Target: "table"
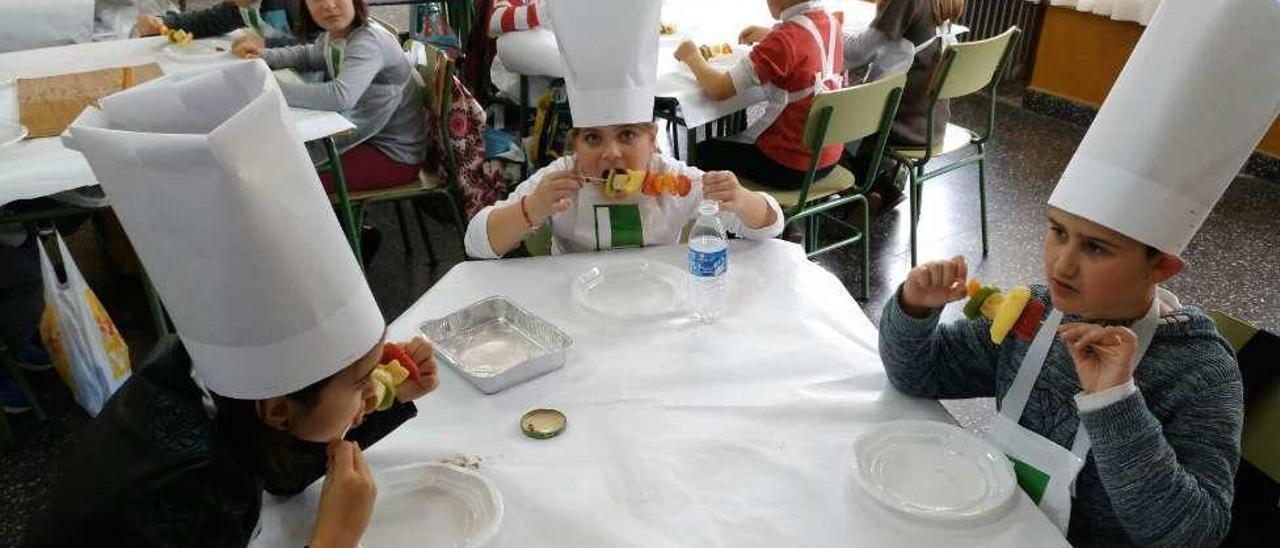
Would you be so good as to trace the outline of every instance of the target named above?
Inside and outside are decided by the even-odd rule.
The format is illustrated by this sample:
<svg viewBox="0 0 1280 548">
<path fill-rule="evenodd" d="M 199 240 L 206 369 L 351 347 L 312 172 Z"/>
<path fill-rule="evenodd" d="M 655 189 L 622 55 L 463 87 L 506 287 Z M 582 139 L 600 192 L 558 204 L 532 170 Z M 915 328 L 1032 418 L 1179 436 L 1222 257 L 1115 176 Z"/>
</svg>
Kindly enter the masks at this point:
<svg viewBox="0 0 1280 548">
<path fill-rule="evenodd" d="M 65 44 L 87 42 L 91 39 L 94 31 L 95 5 L 94 0 L 0 0 L 0 52 L 10 51 Z M 0 71 L 10 70 L 0 62 Z"/>
<path fill-rule="evenodd" d="M 695 128 L 739 111 L 764 100 L 763 92 L 757 89 L 723 101 L 711 100 L 701 91 L 691 71 L 672 56 L 681 39 L 688 38 L 701 43 L 736 43 L 739 32 L 748 25 L 770 26 L 776 22 L 771 16 L 764 0 L 664 0 L 662 21 L 675 23 L 677 35 L 660 39 L 657 97 L 675 99 L 680 105 L 687 128 Z M 506 68 L 518 74 L 559 77 L 564 76 L 554 34 L 545 28 L 530 31 L 507 33 L 497 38 L 497 55 Z M 844 32 L 851 33 L 867 28 L 874 17 L 875 5 L 858 0 L 827 0 L 827 8 L 832 11 L 844 11 Z"/>
<path fill-rule="evenodd" d="M 208 69 L 238 61 L 230 55 L 208 62 L 176 61 L 163 53 L 167 40 L 161 36 L 148 38 L 79 44 L 0 54 L 0 66 L 5 71 L 23 78 L 33 78 L 122 66 L 158 62 L 166 74 Z M 28 139 L 0 150 L 0 206 L 14 200 L 37 198 L 80 187 L 97 184 L 92 171 L 82 155 L 63 146 L 59 138 Z M 354 129 L 353 125 L 338 113 L 292 108 L 291 112 L 304 141 L 318 140 Z M 19 116 L 16 84 L 0 87 L 0 120 L 18 121 Z"/>
<path fill-rule="evenodd" d="M 389 327 L 390 340 L 405 340 L 426 319 L 440 317 L 487 296 L 501 294 L 565 330 L 576 342 L 563 369 L 491 396 L 483 395 L 451 370 L 441 371 L 439 389 L 418 402 L 419 414 L 365 453 L 373 470 L 461 455 L 481 457 L 479 472 L 496 483 L 507 511 L 494 547 L 641 546 L 749 547 L 754 546 L 1067 546 L 1059 533 L 1020 491 L 1009 512 L 989 523 L 969 526 L 943 526 L 910 521 L 879 506 L 853 484 L 849 464 L 852 440 L 866 427 L 897 419 L 951 420 L 936 401 L 907 398 L 889 386 L 877 353 L 877 331 L 833 274 L 806 260 L 799 245 L 774 240 L 731 242 L 729 312 L 718 324 L 694 325 L 681 320 L 629 324 L 596 316 L 570 302 L 570 279 L 593 266 L 642 259 L 684 266 L 686 251 L 680 246 L 459 264 Z M 309 533 L 322 483 L 318 482 L 296 498 L 265 500 L 259 546 L 301 545 Z M 549 441 L 524 438 L 516 423 L 524 412 L 535 407 L 556 407 L 569 418 L 566 432 Z"/>
</svg>

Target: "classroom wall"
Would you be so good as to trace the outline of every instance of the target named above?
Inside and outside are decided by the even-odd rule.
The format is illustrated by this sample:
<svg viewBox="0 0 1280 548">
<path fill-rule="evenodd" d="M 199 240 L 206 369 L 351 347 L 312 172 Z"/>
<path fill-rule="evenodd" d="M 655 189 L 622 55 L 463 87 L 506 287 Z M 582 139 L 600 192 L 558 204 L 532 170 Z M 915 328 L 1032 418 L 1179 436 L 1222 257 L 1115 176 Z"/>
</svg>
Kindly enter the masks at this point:
<svg viewBox="0 0 1280 548">
<path fill-rule="evenodd" d="M 1029 87 L 1036 91 L 1095 107 L 1101 105 L 1135 46 L 1144 28 L 1136 23 L 1115 21 L 1108 18 L 1066 8 L 1050 7 L 1046 12 L 1037 49 L 1035 65 Z M 1280 157 L 1280 119 L 1273 124 L 1257 150 L 1273 157 Z"/>
</svg>

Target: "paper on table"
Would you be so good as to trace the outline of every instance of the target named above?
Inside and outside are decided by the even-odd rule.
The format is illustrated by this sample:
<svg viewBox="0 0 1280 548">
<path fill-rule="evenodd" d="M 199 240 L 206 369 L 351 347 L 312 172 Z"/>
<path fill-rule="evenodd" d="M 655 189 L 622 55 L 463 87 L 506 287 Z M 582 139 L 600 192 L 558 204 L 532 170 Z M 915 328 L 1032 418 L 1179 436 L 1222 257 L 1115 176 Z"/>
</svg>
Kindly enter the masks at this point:
<svg viewBox="0 0 1280 548">
<path fill-rule="evenodd" d="M 19 112 L 21 123 L 29 129 L 29 138 L 49 137 L 59 135 L 80 113 L 84 108 L 101 98 L 124 89 L 126 85 L 125 67 L 121 67 L 39 78 L 18 80 Z M 151 63 L 131 67 L 133 83 L 138 84 L 164 75 L 158 64 Z"/>
</svg>

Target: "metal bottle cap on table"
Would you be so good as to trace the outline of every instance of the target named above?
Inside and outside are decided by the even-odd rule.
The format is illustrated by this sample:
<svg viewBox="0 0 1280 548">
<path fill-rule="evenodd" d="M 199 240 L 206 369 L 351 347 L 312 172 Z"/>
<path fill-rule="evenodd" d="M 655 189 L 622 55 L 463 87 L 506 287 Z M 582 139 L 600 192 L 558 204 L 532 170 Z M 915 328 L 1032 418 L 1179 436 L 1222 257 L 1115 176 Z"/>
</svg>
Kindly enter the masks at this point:
<svg viewBox="0 0 1280 548">
<path fill-rule="evenodd" d="M 560 411 L 553 409 L 534 409 L 524 414 L 520 421 L 521 430 L 526 436 L 537 439 L 547 439 L 559 435 L 567 425 L 567 419 Z"/>
</svg>

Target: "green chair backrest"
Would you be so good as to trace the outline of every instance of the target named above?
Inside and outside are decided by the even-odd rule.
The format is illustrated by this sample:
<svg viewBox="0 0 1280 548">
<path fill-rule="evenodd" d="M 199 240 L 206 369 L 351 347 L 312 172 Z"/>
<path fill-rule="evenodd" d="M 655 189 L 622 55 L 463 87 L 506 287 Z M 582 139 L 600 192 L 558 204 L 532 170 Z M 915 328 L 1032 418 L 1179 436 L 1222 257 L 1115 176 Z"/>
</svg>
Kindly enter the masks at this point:
<svg viewBox="0 0 1280 548">
<path fill-rule="evenodd" d="M 552 231 L 549 223 L 545 223 L 525 237 L 524 242 L 525 248 L 531 256 L 546 256 L 551 255 L 552 241 Z"/>
<path fill-rule="evenodd" d="M 1245 419 L 1241 442 L 1242 458 L 1264 472 L 1274 481 L 1280 482 L 1280 380 L 1273 380 L 1267 387 L 1253 396 L 1252 401 L 1246 402 Z M 1220 334 L 1225 338 L 1237 352 L 1258 332 L 1257 328 L 1218 310 L 1211 310 L 1209 314 L 1214 321 Z"/>
<path fill-rule="evenodd" d="M 873 82 L 819 94 L 814 97 L 805 126 L 804 143 L 809 150 L 815 151 L 833 144 L 842 144 L 860 139 L 879 131 L 882 124 L 882 116 L 890 99 L 894 99 L 895 112 L 897 99 L 906 83 L 906 74 L 895 74 Z M 822 124 L 823 113 L 829 106 L 831 110 L 830 120 L 823 129 Z"/>
<path fill-rule="evenodd" d="M 1212 310 L 1208 313 L 1215 323 L 1220 334 L 1227 339 L 1234 350 L 1238 352 L 1257 332 L 1257 328 L 1252 326 L 1245 322 L 1233 317 L 1226 313 L 1219 310 Z"/>
<path fill-rule="evenodd" d="M 1002 34 L 983 40 L 955 44 L 948 47 L 943 55 L 951 57 L 949 65 L 942 74 L 937 93 L 937 99 L 949 99 L 974 93 L 991 85 L 1001 71 L 1006 55 L 1020 31 L 1017 27 L 1011 27 Z M 944 60 L 943 66 L 948 65 Z"/>
</svg>

